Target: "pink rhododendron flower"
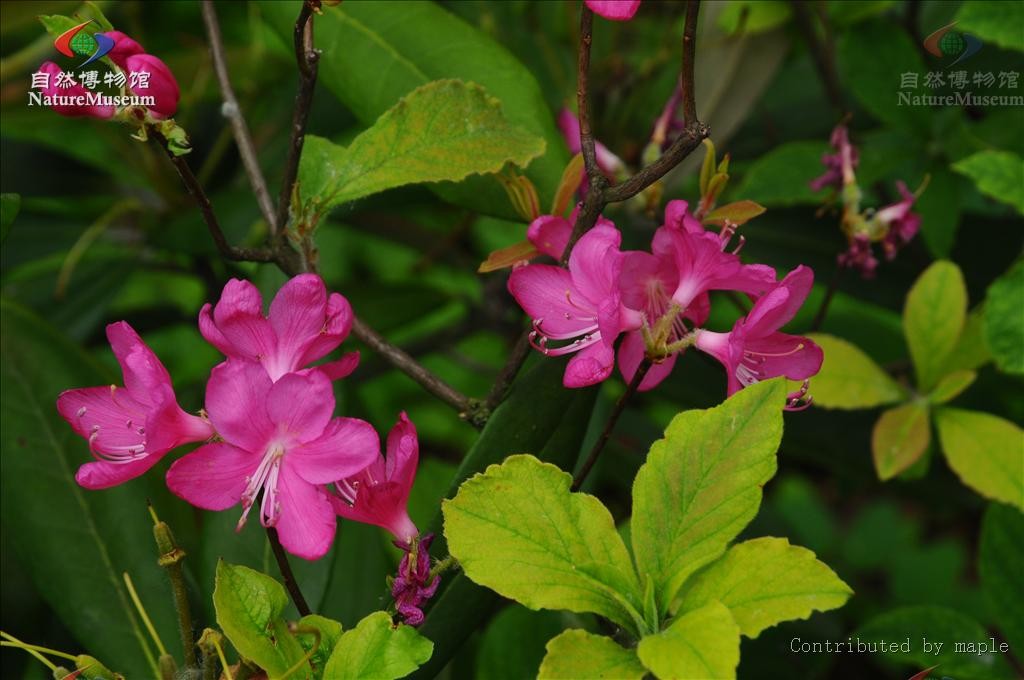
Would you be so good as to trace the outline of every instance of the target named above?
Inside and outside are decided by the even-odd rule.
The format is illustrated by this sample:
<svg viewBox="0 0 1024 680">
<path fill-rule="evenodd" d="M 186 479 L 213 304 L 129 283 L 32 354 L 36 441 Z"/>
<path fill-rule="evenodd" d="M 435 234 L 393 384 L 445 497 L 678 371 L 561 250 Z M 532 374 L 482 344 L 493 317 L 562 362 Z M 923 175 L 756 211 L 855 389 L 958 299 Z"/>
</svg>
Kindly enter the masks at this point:
<svg viewBox="0 0 1024 680">
<path fill-rule="evenodd" d="M 697 348 L 712 355 L 725 367 L 728 378 L 728 394 L 731 395 L 743 388 L 765 379 L 780 376 L 804 381 L 802 389 L 788 396 L 787 410 L 804 408 L 810 404 L 810 398 L 807 394 L 808 379 L 819 371 L 823 360 L 823 352 L 814 342 L 804 337 L 782 333 L 777 331 L 792 319 L 804 302 L 813 284 L 813 272 L 802 264 L 791 272 L 771 290 L 758 299 L 747 316 L 737 321 L 732 330 L 726 333 L 698 330 L 695 344 Z"/>
<path fill-rule="evenodd" d="M 919 230 L 921 222 L 921 216 L 910 211 L 917 197 L 908 190 L 904 182 L 898 180 L 897 187 L 901 197 L 900 201 L 892 205 L 882 208 L 875 213 L 874 220 L 886 229 L 885 235 L 882 240 L 883 249 L 887 259 L 892 260 L 900 249 L 912 240 Z"/>
<path fill-rule="evenodd" d="M 418 463 L 418 441 L 415 427 L 403 411 L 387 437 L 387 457 L 381 457 L 378 452 L 364 468 L 351 474 L 339 475 L 333 478 L 335 494 L 330 496 L 334 511 L 339 515 L 351 520 L 374 525 L 387 529 L 395 538 L 400 547 L 407 549 L 412 546 L 418 535 L 418 530 L 409 517 L 407 509 L 408 497 L 414 481 Z"/>
<path fill-rule="evenodd" d="M 240 358 L 261 363 L 273 381 L 320 359 L 336 348 L 347 337 L 353 322 L 352 310 L 347 300 L 338 293 L 328 294 L 321 278 L 313 274 L 303 274 L 293 278 L 281 288 L 270 305 L 269 317 L 263 317 L 262 298 L 257 288 L 249 282 L 232 279 L 225 285 L 219 302 L 213 307 L 207 303 L 200 311 L 199 327 L 203 337 L 228 357 Z M 350 353 L 337 360 L 316 367 L 332 379 L 344 378 L 354 370 L 358 362 L 358 353 Z"/>
<path fill-rule="evenodd" d="M 580 125 L 577 117 L 569 108 L 564 108 L 559 112 L 557 123 L 571 154 L 581 153 Z M 625 163 L 602 144 L 595 140 L 595 155 L 598 166 L 607 177 L 614 178 L 617 173 L 625 168 Z M 586 187 L 585 181 L 581 189 Z"/>
<path fill-rule="evenodd" d="M 405 553 L 399 565 L 397 575 L 392 584 L 391 592 L 396 604 L 397 611 L 405 623 L 412 626 L 418 626 L 425 620 L 421 607 L 435 594 L 440 582 L 440 576 L 436 575 L 430 579 L 430 566 L 429 547 L 434 537 L 434 534 L 426 534 L 419 542 L 414 552 L 412 546 L 396 543 Z"/>
<path fill-rule="evenodd" d="M 586 0 L 586 5 L 595 13 L 607 19 L 619 21 L 625 21 L 631 19 L 639 8 L 641 0 Z"/>
<path fill-rule="evenodd" d="M 110 487 L 137 477 L 152 467 L 171 449 L 187 443 L 206 440 L 215 434 L 207 420 L 186 413 L 178 405 L 168 372 L 160 361 L 128 324 L 122 321 L 107 326 L 107 336 L 123 372 L 124 388 L 113 385 L 64 391 L 57 400 L 58 411 L 77 433 L 88 440 L 90 448 L 97 460 L 80 466 L 75 480 L 84 488 L 97 489 Z"/>
<path fill-rule="evenodd" d="M 850 143 L 847 127 L 841 123 L 832 132 L 830 142 L 836 153 L 823 155 L 822 162 L 826 169 L 825 173 L 809 183 L 812 190 L 817 192 L 828 186 L 840 191 L 844 185 L 851 184 L 855 181 L 854 170 L 859 162 L 859 155 L 857 149 Z"/>
<path fill-rule="evenodd" d="M 541 215 L 531 222 L 527 231 L 527 238 L 538 251 L 559 261 L 567 245 L 581 206 L 577 203 L 568 220 L 560 216 L 552 215 Z M 614 228 L 614 223 L 599 215 L 595 226 L 604 226 Z"/>
<path fill-rule="evenodd" d="M 154 105 L 147 107 L 154 118 L 161 119 L 173 116 L 177 109 L 180 94 L 178 84 L 173 74 L 163 61 L 151 54 L 136 54 L 125 57 L 126 70 L 137 73 L 150 73 L 144 87 L 141 79 L 134 87 L 129 81 L 129 89 L 138 96 L 152 96 L 155 100 Z"/>
<path fill-rule="evenodd" d="M 671 333 L 667 339 L 668 344 L 678 343 L 695 327 L 706 322 L 710 307 L 708 292 L 714 290 L 733 290 L 753 295 L 761 294 L 775 283 L 775 271 L 769 266 L 756 264 L 744 265 L 736 253 L 725 250 L 734 232 L 730 227 L 718 234 L 706 230 L 688 211 L 686 201 L 671 201 L 666 208 L 665 224 L 657 230 L 652 241 L 652 252 L 630 251 L 624 253 L 621 280 L 623 305 L 630 311 L 626 318 L 640 318 L 631 324 L 638 329 L 644 324 L 651 327 L 668 314 L 671 319 Z M 619 350 L 619 368 L 627 382 L 631 381 L 647 350 L 641 330 L 634 329 L 624 340 Z M 672 354 L 650 368 L 638 389 L 643 391 L 652 389 L 671 373 L 677 354 Z"/>
<path fill-rule="evenodd" d="M 84 99 L 88 95 L 88 91 L 81 85 L 76 83 L 66 88 L 58 87 L 57 82 L 58 75 L 62 73 L 62 69 L 54 62 L 48 61 L 42 64 L 37 71 L 49 74 L 48 85 L 41 91 L 45 97 L 80 97 Z M 60 115 L 68 117 L 90 117 L 102 119 L 109 119 L 115 114 L 115 108 L 109 105 L 77 104 L 54 104 L 50 108 Z M 69 76 L 73 75 L 68 71 Z"/>
<path fill-rule="evenodd" d="M 320 371 L 310 370 L 285 375 L 274 383 L 261 365 L 245 360 L 231 359 L 213 369 L 207 386 L 206 401 L 209 418 L 222 441 L 207 444 L 174 462 L 167 474 L 167 483 L 172 492 L 198 507 L 210 510 L 225 510 L 241 502 L 244 509 L 237 528 L 242 527 L 261 490 L 260 523 L 276 529 L 283 547 L 291 553 L 310 560 L 324 556 L 335 536 L 336 516 L 323 485 L 354 474 L 369 465 L 379 453 L 379 438 L 370 424 L 353 418 L 332 418 L 335 402 L 330 379 Z"/>
<path fill-rule="evenodd" d="M 128 57 L 144 53 L 144 48 L 136 41 L 121 31 L 108 31 L 103 34 L 114 41 L 114 47 L 105 55 L 112 60 L 116 65 L 125 70 L 129 70 L 127 62 Z"/>
<path fill-rule="evenodd" d="M 532 317 L 534 329 L 531 339 L 537 349 L 552 357 L 576 352 L 569 362 L 562 381 L 566 387 L 580 387 L 598 383 L 607 378 L 615 364 L 613 344 L 620 333 L 635 327 L 630 323 L 638 323 L 638 318 L 629 316 L 621 303 L 619 276 L 622 269 L 621 234 L 614 227 L 603 225 L 592 228 L 578 241 L 570 254 L 568 271 L 554 265 L 532 264 L 513 271 L 508 282 L 508 289 L 523 309 Z M 571 341 L 561 347 L 551 347 L 550 341 Z"/>
</svg>

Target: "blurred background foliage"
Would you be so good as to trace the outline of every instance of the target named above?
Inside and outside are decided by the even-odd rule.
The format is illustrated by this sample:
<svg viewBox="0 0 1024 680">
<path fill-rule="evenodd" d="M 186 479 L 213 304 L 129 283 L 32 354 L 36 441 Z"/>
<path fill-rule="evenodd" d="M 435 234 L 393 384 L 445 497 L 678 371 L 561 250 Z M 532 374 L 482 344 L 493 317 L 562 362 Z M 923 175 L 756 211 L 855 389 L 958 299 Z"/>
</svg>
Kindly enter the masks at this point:
<svg viewBox="0 0 1024 680">
<path fill-rule="evenodd" d="M 235 514 L 196 513 L 163 490 L 159 473 L 108 493 L 77 490 L 70 476 L 89 453 L 51 409 L 60 389 L 117 381 L 117 368 L 103 335 L 106 323 L 127 318 L 168 366 L 184 408 L 198 409 L 206 376 L 220 355 L 197 334 L 196 315 L 231 276 L 252 278 L 269 298 L 285 279 L 273 266 L 227 263 L 218 256 L 196 209 L 157 147 L 133 141 L 121 126 L 25 107 L 30 72 L 55 54 L 35 15 L 77 12 L 79 3 L 38 1 L 0 4 L 2 39 L 2 192 L 21 196 L 5 202 L 0 277 L 4 302 L 4 362 L 4 418 L 27 420 L 51 449 L 35 466 L 8 462 L 11 451 L 34 443 L 4 433 L 2 628 L 24 639 L 74 651 L 93 642 L 64 628 L 83 582 L 48 583 L 30 548 L 57 540 L 88 576 L 93 558 L 131 571 L 166 640 L 175 639 L 163 575 L 151 564 L 145 498 L 171 523 L 186 551 L 198 609 L 212 622 L 212 571 L 218 556 L 276 573 L 259 526 L 234 534 Z M 901 72 L 937 70 L 921 38 L 958 17 L 986 42 L 965 69 L 1021 72 L 1024 25 L 988 20 L 1014 3 L 876 0 L 809 4 L 839 73 L 839 98 L 829 98 L 789 2 L 704 2 L 697 51 L 697 108 L 720 152 L 731 153 L 731 186 L 720 203 L 746 198 L 770 209 L 746 227 L 745 257 L 785 270 L 808 263 L 821 281 L 791 329 L 807 331 L 846 239 L 806 183 L 818 174 L 831 128 L 846 114 L 862 158 L 858 177 L 876 206 L 893 201 L 897 178 L 914 187 L 931 177 L 920 202 L 922 234 L 871 282 L 846 273 L 822 330 L 849 340 L 898 376 L 910 372 L 899 316 L 910 283 L 935 259 L 952 258 L 964 272 L 972 309 L 1022 252 L 1022 217 L 951 166 L 980 150 L 1024 151 L 1024 109 L 1017 107 L 896 107 Z M 1011 637 L 979 580 L 978 558 L 986 501 L 962 485 L 940 459 L 883 485 L 871 465 L 870 436 L 878 411 L 842 412 L 814 409 L 788 416 L 778 475 L 767 487 L 765 508 L 745 535 L 783 535 L 816 551 L 857 592 L 846 607 L 744 640 L 740 678 L 827 677 L 903 677 L 913 669 L 872 656 L 790 654 L 789 639 L 840 639 L 902 607 L 943 607 Z M 500 199 L 484 215 L 445 201 L 423 186 L 386 192 L 335 211 L 316 233 L 323 276 L 371 325 L 468 396 L 485 396 L 524 322 L 498 273 L 478 275 L 475 269 L 490 251 L 523 240 L 524 226 Z M 318 26 L 324 56 L 308 131 L 344 144 L 407 90 L 401 65 L 409 61 L 429 79 L 446 75 L 502 81 L 504 107 L 550 120 L 575 94 L 576 2 L 468 1 L 422 5 L 357 3 L 348 10 L 378 34 Z M 182 87 L 177 121 L 189 131 L 194 149 L 189 158 L 232 242 L 257 244 L 266 233 L 224 118 L 197 2 L 98 2 L 114 24 L 168 63 Z M 596 135 L 634 168 L 677 77 L 684 4 L 645 1 L 634 22 L 596 25 L 591 76 Z M 231 76 L 273 192 L 280 180 L 297 76 L 289 43 L 295 3 L 218 2 Z M 340 413 L 367 419 L 384 432 L 405 409 L 420 430 L 423 460 L 413 499 L 412 519 L 425 527 L 477 432 L 399 373 L 365 350 L 358 373 L 337 385 Z M 629 506 L 629 486 L 645 452 L 675 412 L 718 404 L 725 394 L 721 370 L 690 352 L 665 384 L 633 401 L 588 485 L 622 520 Z M 375 528 L 344 522 L 333 553 L 319 562 L 298 564 L 300 581 L 313 607 L 349 625 L 383 604 L 384 580 L 399 556 Z M 546 641 L 567 625 L 594 626 L 594 621 L 507 605 L 473 636 L 448 666 L 450 677 L 517 678 L 535 675 Z M 957 404 L 1022 423 L 1021 380 L 987 365 Z M 629 247 L 645 247 L 662 216 L 634 202 L 608 209 Z M 546 206 L 552 193 L 568 153 L 552 134 L 547 155 L 530 171 Z M 699 151 L 664 181 L 663 197 L 696 200 Z M 618 376 L 601 388 L 582 447 L 586 451 L 623 386 Z M 0 657 L 3 677 L 44 677 L 28 656 L 6 650 Z M 725 298 L 714 301 L 711 327 L 727 328 L 739 313 Z M 123 525 L 119 537 L 96 535 L 94 515 Z M 978 664 L 961 669 L 962 677 L 989 677 Z M 497 70 L 518 60 L 525 75 Z M 1019 531 L 1020 516 L 1000 520 Z M 1024 642 L 1017 637 L 1017 677 Z M 101 638 L 105 619 L 92 621 Z"/>
</svg>

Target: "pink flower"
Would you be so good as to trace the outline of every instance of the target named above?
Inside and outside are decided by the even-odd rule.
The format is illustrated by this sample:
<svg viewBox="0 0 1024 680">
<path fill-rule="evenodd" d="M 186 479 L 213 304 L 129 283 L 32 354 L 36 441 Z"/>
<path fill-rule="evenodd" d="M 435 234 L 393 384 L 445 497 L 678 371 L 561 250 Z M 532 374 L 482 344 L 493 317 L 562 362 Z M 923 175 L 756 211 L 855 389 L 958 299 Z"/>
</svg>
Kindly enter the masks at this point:
<svg viewBox="0 0 1024 680">
<path fill-rule="evenodd" d="M 900 248 L 910 242 L 920 229 L 921 216 L 910 211 L 916 199 L 915 195 L 908 190 L 904 182 L 898 180 L 897 185 L 901 198 L 899 202 L 881 209 L 874 215 L 874 220 L 886 230 L 882 243 L 887 260 L 892 260 Z"/>
<path fill-rule="evenodd" d="M 657 230 L 652 241 L 652 252 L 631 251 L 624 253 L 621 278 L 622 302 L 628 310 L 627 318 L 637 318 L 632 327 L 638 329 L 645 323 L 650 328 L 667 315 L 671 315 L 671 332 L 667 340 L 668 344 L 681 342 L 696 327 L 706 322 L 710 307 L 708 292 L 714 290 L 733 290 L 757 296 L 775 284 L 775 271 L 769 266 L 756 264 L 744 265 L 735 251 L 724 251 L 735 230 L 727 227 L 718 234 L 706 230 L 688 211 L 686 201 L 671 201 L 666 208 L 665 224 Z M 641 330 L 634 330 L 627 335 L 619 349 L 619 368 L 627 382 L 631 381 L 647 350 Z M 671 373 L 677 354 L 672 354 L 650 368 L 639 387 L 641 391 L 652 389 Z"/>
<path fill-rule="evenodd" d="M 556 260 L 560 260 L 567 245 L 581 206 L 577 203 L 568 220 L 560 216 L 554 215 L 541 215 L 531 222 L 527 231 L 527 238 L 539 252 L 548 255 Z M 599 215 L 595 226 L 604 226 L 614 228 L 614 223 Z"/>
<path fill-rule="evenodd" d="M 108 31 L 103 34 L 114 41 L 114 46 L 106 56 L 110 58 L 116 65 L 125 70 L 129 70 L 126 61 L 128 57 L 144 53 L 144 48 L 136 41 L 120 31 Z"/>
<path fill-rule="evenodd" d="M 620 333 L 639 326 L 629 326 L 633 321 L 621 304 L 619 277 L 622 267 L 622 255 L 619 250 L 622 235 L 612 226 L 600 225 L 593 228 L 580 239 L 571 252 L 568 270 L 553 265 L 531 264 L 513 271 L 508 282 L 509 291 L 533 320 L 534 331 L 531 337 L 534 347 L 548 355 L 555 356 L 578 352 L 569 362 L 562 381 L 566 387 L 580 387 L 601 382 L 609 376 L 614 364 L 613 344 Z M 560 347 L 549 347 L 549 341 L 571 341 Z"/>
<path fill-rule="evenodd" d="M 47 61 L 42 64 L 38 71 L 49 75 L 48 84 L 42 92 L 45 97 L 72 97 L 85 99 L 89 93 L 83 86 L 76 83 L 67 88 L 57 87 L 57 79 L 63 70 L 53 62 Z M 63 116 L 70 117 L 90 117 L 102 119 L 109 119 L 115 114 L 115 108 L 109 105 L 77 104 L 66 103 L 68 104 L 55 104 L 51 106 L 52 110 Z M 67 77 L 71 77 L 72 73 L 68 72 Z"/>
<path fill-rule="evenodd" d="M 571 154 L 582 153 L 579 122 L 577 117 L 569 108 L 564 108 L 559 112 L 557 123 Z M 626 167 L 623 161 L 599 142 L 595 141 L 595 155 L 598 166 L 609 179 L 614 178 L 617 173 Z M 585 181 L 581 189 L 586 187 Z"/>
<path fill-rule="evenodd" d="M 586 5 L 595 13 L 607 19 L 619 21 L 626 21 L 633 17 L 640 5 L 640 0 L 586 0 Z"/>
<path fill-rule="evenodd" d="M 854 169 L 859 164 L 859 155 L 857 149 L 850 143 L 847 128 L 841 123 L 832 132 L 830 142 L 836 152 L 835 154 L 824 154 L 821 161 L 826 168 L 825 173 L 808 184 L 813 191 L 818 191 L 829 186 L 839 191 L 845 185 L 855 182 Z"/>
<path fill-rule="evenodd" d="M 683 121 L 678 114 L 682 103 L 682 90 L 681 83 L 679 83 L 666 103 L 662 112 L 656 120 L 652 131 L 651 142 L 661 150 L 667 149 L 674 139 L 674 133 L 684 128 L 687 121 Z"/>
<path fill-rule="evenodd" d="M 206 440 L 215 434 L 207 420 L 185 413 L 178 405 L 167 370 L 131 327 L 124 321 L 107 326 L 107 337 L 122 369 L 124 388 L 113 385 L 64 391 L 57 399 L 57 410 L 77 433 L 88 440 L 90 448 L 97 460 L 80 466 L 75 480 L 84 488 L 97 489 L 110 487 L 137 477 L 152 467 L 171 449 L 187 443 Z"/>
<path fill-rule="evenodd" d="M 850 239 L 848 249 L 837 256 L 837 261 L 840 266 L 859 270 L 863 279 L 869 279 L 874 278 L 878 262 L 872 251 L 870 238 L 867 234 L 859 233 L 853 235 Z"/>
<path fill-rule="evenodd" d="M 412 545 L 395 544 L 405 552 L 399 566 L 397 575 L 392 584 L 392 596 L 395 601 L 397 611 L 407 625 L 418 626 L 425 620 L 421 607 L 435 594 L 440 582 L 440 577 L 436 574 L 432 580 L 430 576 L 430 566 L 429 547 L 434 537 L 432 533 L 421 538 L 414 551 Z"/>
<path fill-rule="evenodd" d="M 173 116 L 177 109 L 180 94 L 178 84 L 173 74 L 163 61 L 157 57 L 150 54 L 133 54 L 125 58 L 126 70 L 130 73 L 149 73 L 148 79 L 144 87 L 141 79 L 135 86 L 129 85 L 130 91 L 139 96 L 153 96 L 156 102 L 147 108 L 154 118 L 161 119 Z"/>
<path fill-rule="evenodd" d="M 232 279 L 224 287 L 220 301 L 213 307 L 208 303 L 200 310 L 199 327 L 203 337 L 228 357 L 245 359 L 261 363 L 273 381 L 322 358 L 337 347 L 347 337 L 353 322 L 352 310 L 347 300 L 335 292 L 328 296 L 323 280 L 313 274 L 303 274 L 293 278 L 280 289 L 270 306 L 269 318 L 262 315 L 262 296 L 250 282 Z M 337 360 L 317 367 L 333 380 L 351 374 L 358 363 L 358 353 L 350 353 Z"/>
<path fill-rule="evenodd" d="M 409 517 L 407 509 L 408 497 L 414 481 L 418 463 L 418 441 L 415 427 L 403 411 L 387 437 L 387 458 L 382 457 L 379 453 L 362 469 L 357 472 L 333 477 L 335 493 L 330 498 L 334 511 L 344 518 L 385 528 L 394 536 L 398 544 L 405 549 L 412 546 L 418 535 L 418 530 Z"/>
<path fill-rule="evenodd" d="M 350 418 L 332 418 L 335 403 L 331 382 L 321 371 L 311 370 L 285 375 L 274 383 L 260 364 L 231 358 L 213 369 L 206 391 L 206 402 L 210 420 L 222 441 L 207 444 L 173 463 L 166 477 L 170 491 L 197 507 L 220 511 L 242 502 L 243 512 L 238 524 L 239 531 L 262 490 L 260 521 L 266 527 L 276 527 L 282 546 L 292 554 L 311 560 L 324 556 L 333 541 L 336 524 L 335 514 L 322 485 L 353 474 L 368 465 L 379 452 L 379 438 L 368 422 Z"/>
<path fill-rule="evenodd" d="M 757 301 L 747 316 L 737 321 L 730 332 L 720 333 L 703 330 L 698 331 L 695 344 L 697 348 L 711 355 L 724 365 L 728 378 L 728 394 L 732 395 L 744 387 L 768 378 L 784 376 L 792 380 L 805 380 L 802 389 L 790 395 L 786 408 L 792 410 L 804 408 L 810 404 L 810 398 L 807 394 L 808 379 L 819 371 L 823 360 L 823 352 L 814 342 L 804 337 L 782 333 L 777 331 L 793 318 L 804 302 L 813 284 L 813 272 L 802 264 L 791 272 L 771 290 Z"/>
</svg>

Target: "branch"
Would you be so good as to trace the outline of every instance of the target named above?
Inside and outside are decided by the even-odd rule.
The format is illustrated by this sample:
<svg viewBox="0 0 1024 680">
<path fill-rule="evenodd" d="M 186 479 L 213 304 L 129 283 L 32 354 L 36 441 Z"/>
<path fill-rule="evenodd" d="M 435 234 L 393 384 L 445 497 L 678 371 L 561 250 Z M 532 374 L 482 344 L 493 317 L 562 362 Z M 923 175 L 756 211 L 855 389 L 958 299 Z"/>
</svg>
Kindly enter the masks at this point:
<svg viewBox="0 0 1024 680">
<path fill-rule="evenodd" d="M 310 110 L 317 77 L 319 54 L 313 47 L 313 31 L 312 10 L 320 7 L 320 0 L 305 0 L 295 24 L 293 36 L 294 49 L 300 74 L 299 87 L 296 96 L 291 129 L 291 134 L 282 185 L 277 208 L 276 221 L 282 233 L 287 225 L 291 199 L 294 192 L 303 145 L 306 125 Z"/>
<path fill-rule="evenodd" d="M 202 12 L 208 35 L 215 70 L 224 100 L 221 113 L 228 118 L 245 170 L 256 196 L 258 205 L 272 235 L 276 234 L 278 227 L 266 182 L 261 170 L 249 130 L 231 85 L 226 63 L 221 32 L 212 0 L 203 0 Z"/>
<path fill-rule="evenodd" d="M 295 604 L 300 616 L 309 616 L 312 612 L 303 595 L 293 574 L 288 559 L 275 528 L 268 526 L 266 532 L 274 555 L 282 575 L 283 581 Z"/>
<path fill-rule="evenodd" d="M 845 109 L 843 98 L 836 69 L 834 54 L 831 45 L 820 40 L 816 32 L 810 8 L 805 0 L 792 0 L 791 5 L 797 25 L 803 36 L 813 60 L 828 99 L 835 110 L 841 114 Z M 917 3 L 908 3 L 912 5 Z"/>
<path fill-rule="evenodd" d="M 229 260 L 238 261 L 271 262 L 275 261 L 275 254 L 267 249 L 259 249 L 236 247 L 229 244 L 216 218 L 209 200 L 202 187 L 192 172 L 184 157 L 175 155 L 169 148 L 167 139 L 159 132 L 151 129 L 150 134 L 159 144 L 175 168 L 190 194 L 196 202 L 211 235 L 222 256 Z"/>
</svg>

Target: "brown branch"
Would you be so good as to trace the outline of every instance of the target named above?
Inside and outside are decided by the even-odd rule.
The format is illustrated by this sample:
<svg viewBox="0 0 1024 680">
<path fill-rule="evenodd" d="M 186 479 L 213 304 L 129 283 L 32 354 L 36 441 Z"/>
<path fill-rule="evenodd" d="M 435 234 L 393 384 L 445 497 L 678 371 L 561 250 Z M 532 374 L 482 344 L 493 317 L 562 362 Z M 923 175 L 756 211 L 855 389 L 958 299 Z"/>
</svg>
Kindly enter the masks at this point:
<svg viewBox="0 0 1024 680">
<path fill-rule="evenodd" d="M 276 234 L 278 226 L 268 188 L 258 162 L 257 156 L 248 127 L 231 84 L 224 53 L 223 39 L 212 0 L 203 0 L 202 12 L 208 35 L 214 67 L 224 100 L 222 111 L 223 115 L 228 118 L 247 175 L 254 191 L 261 212 L 272 235 Z"/>
<path fill-rule="evenodd" d="M 295 24 L 293 35 L 294 50 L 300 74 L 299 87 L 296 96 L 291 129 L 291 133 L 281 190 L 278 201 L 276 220 L 282 234 L 287 226 L 290 205 L 296 182 L 304 140 L 306 124 L 308 119 L 317 78 L 319 54 L 313 47 L 313 30 L 312 11 L 320 6 L 320 0 L 305 0 Z"/>
<path fill-rule="evenodd" d="M 578 491 L 603 450 L 617 422 L 630 398 L 635 394 L 644 378 L 648 372 L 652 364 L 649 359 L 645 358 L 638 367 L 625 392 L 619 397 L 609 418 L 583 465 L 575 476 L 571 487 L 571 491 Z"/>
<path fill-rule="evenodd" d="M 822 326 L 831 302 L 838 288 L 844 267 L 837 264 L 824 297 L 811 325 L 811 332 L 817 332 Z"/>
<path fill-rule="evenodd" d="M 839 115 L 846 111 L 836 69 L 834 52 L 831 47 L 831 41 L 826 42 L 819 39 L 814 23 L 814 18 L 808 3 L 804 0 L 792 0 L 791 5 L 796 23 L 804 38 L 829 102 Z"/>
<path fill-rule="evenodd" d="M 681 79 L 682 107 L 684 123 L 688 125 L 697 121 L 694 72 L 697 23 L 699 8 L 699 0 L 689 0 L 687 4 L 683 37 L 681 71 Z"/>
<path fill-rule="evenodd" d="M 313 614 L 304 597 L 293 574 L 288 559 L 275 528 L 268 526 L 266 532 L 275 558 L 281 572 L 284 583 L 300 615 L 305 616 Z"/>
<path fill-rule="evenodd" d="M 604 176 L 598 165 L 596 157 L 596 144 L 594 140 L 590 122 L 590 112 L 588 78 L 592 39 L 593 12 L 585 3 L 581 9 L 580 32 L 580 45 L 578 55 L 577 101 L 581 148 L 588 180 L 593 184 L 597 179 L 604 180 Z"/>
<path fill-rule="evenodd" d="M 275 261 L 275 254 L 267 249 L 257 249 L 232 246 L 227 240 L 217 220 L 208 197 L 183 156 L 177 156 L 170 150 L 167 139 L 156 130 L 150 130 L 150 134 L 159 144 L 177 171 L 186 188 L 197 204 L 210 233 L 216 245 L 222 256 L 229 260 L 238 261 L 271 262 Z"/>
</svg>

